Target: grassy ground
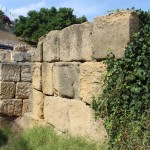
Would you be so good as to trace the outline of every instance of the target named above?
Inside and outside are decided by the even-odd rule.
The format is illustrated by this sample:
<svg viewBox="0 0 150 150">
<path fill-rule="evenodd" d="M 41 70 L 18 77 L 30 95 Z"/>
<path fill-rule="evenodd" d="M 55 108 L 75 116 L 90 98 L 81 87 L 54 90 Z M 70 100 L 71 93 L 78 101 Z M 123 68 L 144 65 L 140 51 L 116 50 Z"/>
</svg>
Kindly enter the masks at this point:
<svg viewBox="0 0 150 150">
<path fill-rule="evenodd" d="M 63 136 L 57 135 L 56 134 L 50 127 L 33 127 L 35 128 L 26 131 L 22 133 L 17 133 L 13 132 L 8 129 L 6 129 L 0 130 L 0 149 L 3 150 L 106 150 L 107 148 L 107 144 L 100 144 L 90 141 L 88 141 L 80 137 Z"/>
</svg>

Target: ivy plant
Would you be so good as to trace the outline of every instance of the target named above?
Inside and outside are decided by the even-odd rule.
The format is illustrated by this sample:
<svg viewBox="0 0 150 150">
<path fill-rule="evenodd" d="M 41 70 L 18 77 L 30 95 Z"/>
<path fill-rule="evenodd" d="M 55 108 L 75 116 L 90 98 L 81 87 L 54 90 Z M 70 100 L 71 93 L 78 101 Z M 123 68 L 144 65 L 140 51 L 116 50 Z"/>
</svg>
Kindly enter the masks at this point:
<svg viewBox="0 0 150 150">
<path fill-rule="evenodd" d="M 116 59 L 114 54 L 110 53 L 105 61 L 104 61 L 107 66 L 107 73 L 105 77 L 104 86 L 104 90 L 102 94 L 98 98 L 93 100 L 92 106 L 96 113 L 95 112 L 96 117 L 100 117 L 104 118 L 106 130 L 107 130 L 109 143 L 109 149 L 118 150 L 146 150 L 150 149 L 150 12 L 148 11 L 136 10 L 140 20 L 140 27 L 139 32 L 134 34 L 132 42 L 128 43 L 126 48 L 124 57 L 120 59 Z"/>
</svg>

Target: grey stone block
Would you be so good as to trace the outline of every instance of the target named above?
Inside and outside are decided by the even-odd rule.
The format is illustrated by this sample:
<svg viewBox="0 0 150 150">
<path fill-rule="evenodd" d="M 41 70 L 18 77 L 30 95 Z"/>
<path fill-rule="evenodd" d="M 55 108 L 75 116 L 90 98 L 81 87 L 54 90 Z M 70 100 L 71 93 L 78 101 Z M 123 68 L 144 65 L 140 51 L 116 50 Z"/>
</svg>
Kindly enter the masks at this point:
<svg viewBox="0 0 150 150">
<path fill-rule="evenodd" d="M 30 94 L 30 91 L 31 83 L 27 82 L 18 82 L 16 85 L 16 98 L 20 99 L 21 98 L 28 99 Z"/>
<path fill-rule="evenodd" d="M 93 24 L 88 22 L 85 22 L 87 23 L 73 25 L 62 30 L 61 34 L 60 43 L 60 60 L 65 61 L 87 61 L 92 60 L 92 36 Z"/>
<path fill-rule="evenodd" d="M 43 61 L 50 62 L 58 61 L 60 58 L 59 53 L 60 55 L 60 31 L 56 30 L 57 31 L 52 31 L 47 35 L 45 40 L 43 44 Z"/>
<path fill-rule="evenodd" d="M 33 63 L 34 62 L 42 62 L 43 60 L 43 41 L 39 41 L 41 42 L 38 42 L 37 49 L 35 50 L 33 55 L 31 59 Z"/>
<path fill-rule="evenodd" d="M 22 100 L 20 99 L 4 99 L 0 101 L 0 114 L 2 114 L 8 116 L 21 116 L 22 114 Z"/>
<path fill-rule="evenodd" d="M 9 50 L 4 50 L 0 49 L 0 62 L 10 62 L 11 60 L 11 51 Z"/>
<path fill-rule="evenodd" d="M 11 98 L 15 98 L 15 90 L 16 86 L 14 82 L 8 82 L 0 81 L 0 97 L 1 99 L 5 99 L 9 98 L 7 99 Z"/>
<path fill-rule="evenodd" d="M 31 72 L 31 64 L 22 64 L 21 67 L 21 81 L 27 81 L 31 82 L 32 81 Z"/>
<path fill-rule="evenodd" d="M 95 18 L 94 22 L 93 31 L 93 40 L 92 38 L 93 46 L 93 57 L 98 60 L 99 59 L 101 59 L 106 58 L 108 51 L 109 50 L 110 50 L 115 54 L 116 58 L 120 58 L 124 56 L 125 47 L 126 47 L 128 42 L 132 40 L 132 34 L 136 31 L 138 31 L 139 24 L 139 20 L 138 15 L 134 12 L 129 11 L 126 11 L 122 12 L 116 13 L 109 15 Z"/>
<path fill-rule="evenodd" d="M 80 92 L 79 83 L 79 77 L 80 71 L 79 67 L 80 63 L 73 62 L 75 63 L 55 63 L 53 69 L 53 80 L 54 90 L 54 94 L 58 95 L 62 97 L 71 98 L 78 98 L 80 97 L 79 90 Z"/>
<path fill-rule="evenodd" d="M 15 81 L 20 81 L 20 66 L 18 64 L 8 63 L 1 63 L 0 66 L 0 80 L 5 81 L 10 81 L 8 82 Z"/>
<path fill-rule="evenodd" d="M 18 52 L 14 51 L 13 53 L 12 51 L 12 55 L 11 58 L 12 56 L 12 61 L 19 62 L 31 62 L 31 60 L 32 54 L 28 52 Z"/>
</svg>

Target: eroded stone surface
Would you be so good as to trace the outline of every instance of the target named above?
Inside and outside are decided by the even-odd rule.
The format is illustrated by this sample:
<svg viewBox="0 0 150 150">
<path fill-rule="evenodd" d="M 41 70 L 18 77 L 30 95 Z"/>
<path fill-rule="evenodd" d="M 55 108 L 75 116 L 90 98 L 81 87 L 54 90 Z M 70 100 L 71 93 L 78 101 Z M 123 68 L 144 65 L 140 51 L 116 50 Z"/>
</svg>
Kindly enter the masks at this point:
<svg viewBox="0 0 150 150">
<path fill-rule="evenodd" d="M 33 63 L 34 62 L 42 62 L 43 60 L 43 42 L 44 38 L 42 41 L 38 42 L 37 49 L 35 50 L 33 55 L 31 59 Z"/>
<path fill-rule="evenodd" d="M 22 114 L 22 100 L 20 99 L 4 99 L 0 101 L 0 114 L 2 114 L 8 116 L 21 116 Z"/>
<path fill-rule="evenodd" d="M 13 51 L 11 56 L 12 58 L 11 57 L 12 61 L 19 62 L 31 62 L 31 60 L 32 54 L 28 52 L 20 52 L 16 51 L 18 52 L 14 51 Z"/>
<path fill-rule="evenodd" d="M 60 43 L 60 59 L 63 61 L 87 61 L 92 60 L 92 36 L 93 24 L 88 22 L 85 22 L 87 23 L 73 25 L 62 30 L 61 34 Z"/>
<path fill-rule="evenodd" d="M 55 94 L 61 96 L 61 97 L 72 98 L 79 98 L 80 96 L 79 91 L 80 93 L 79 82 L 79 74 L 80 72 L 79 67 L 80 63 L 75 63 L 76 62 L 72 63 L 55 63 L 54 67 L 53 68 L 53 76 L 54 92 Z"/>
<path fill-rule="evenodd" d="M 44 100 L 44 94 L 41 92 L 34 89 L 32 89 L 31 95 L 30 99 L 31 97 L 32 103 L 32 108 L 31 109 L 33 117 L 37 119 L 43 119 L 44 115 L 43 114 Z"/>
<path fill-rule="evenodd" d="M 42 63 L 42 90 L 44 94 L 53 95 L 53 63 Z"/>
<path fill-rule="evenodd" d="M 37 62 L 33 64 L 32 65 L 32 87 L 38 90 L 41 90 L 42 86 L 42 64 Z"/>
<path fill-rule="evenodd" d="M 100 120 L 96 122 L 94 118 L 94 115 L 91 109 L 83 102 L 79 100 L 71 100 L 63 98 L 58 97 L 54 97 L 46 96 L 44 102 L 44 113 L 45 121 L 50 124 L 54 126 L 56 129 L 61 131 L 62 132 L 68 132 L 74 135 L 86 136 L 93 139 L 98 140 L 104 140 L 106 137 L 106 131 L 104 127 L 103 123 L 101 119 Z"/>
<path fill-rule="evenodd" d="M 102 86 L 103 84 L 103 79 L 106 72 L 106 64 L 105 66 L 103 62 L 86 62 L 80 65 L 80 93 L 81 99 L 87 103 L 91 104 L 91 103 L 93 99 L 91 98 L 96 97 L 102 92 L 103 88 Z"/>
<path fill-rule="evenodd" d="M 10 62 L 11 60 L 11 51 L 9 50 L 4 50 L 0 49 L 0 62 Z"/>
<path fill-rule="evenodd" d="M 132 40 L 131 39 L 133 33 L 138 31 L 139 25 L 139 20 L 138 16 L 135 12 L 125 11 L 123 12 L 116 13 L 109 15 L 100 17 L 96 17 L 94 20 L 93 31 L 93 40 L 92 38 L 93 46 L 93 57 L 96 59 L 101 59 L 106 58 L 108 51 L 109 50 L 110 50 L 115 54 L 116 58 L 120 58 L 124 56 L 125 47 L 126 47 L 128 42 Z"/>
<path fill-rule="evenodd" d="M 23 65 L 22 63 L 21 70 L 21 81 L 27 81 L 31 82 L 32 81 L 31 72 L 31 64 L 27 65 Z"/>
<path fill-rule="evenodd" d="M 15 98 L 15 90 L 16 86 L 14 82 L 8 82 L 0 81 L 0 98 L 2 99 L 6 99 L 6 98 L 10 99 L 11 98 Z"/>
<path fill-rule="evenodd" d="M 1 63 L 0 66 L 0 80 L 3 81 L 9 81 L 7 82 L 16 81 L 20 81 L 20 66 L 16 64 L 10 63 Z"/>
<path fill-rule="evenodd" d="M 29 82 L 18 82 L 16 85 L 16 98 L 20 98 L 27 99 L 29 98 L 31 83 Z"/>
<path fill-rule="evenodd" d="M 44 39 L 43 48 L 43 61 L 49 62 L 58 61 L 60 57 L 59 54 L 60 56 L 60 31 L 56 30 L 54 31 L 52 31 L 47 35 L 45 41 Z"/>
<path fill-rule="evenodd" d="M 22 114 L 29 112 L 29 99 L 23 99 L 23 105 L 22 110 Z"/>
</svg>

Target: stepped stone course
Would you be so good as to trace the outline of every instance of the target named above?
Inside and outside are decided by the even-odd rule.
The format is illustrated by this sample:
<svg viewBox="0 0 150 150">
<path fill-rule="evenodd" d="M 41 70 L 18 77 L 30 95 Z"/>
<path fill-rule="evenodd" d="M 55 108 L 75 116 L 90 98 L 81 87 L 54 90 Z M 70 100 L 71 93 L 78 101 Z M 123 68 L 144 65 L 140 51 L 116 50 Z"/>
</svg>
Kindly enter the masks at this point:
<svg viewBox="0 0 150 150">
<path fill-rule="evenodd" d="M 107 67 L 103 63 L 109 49 L 116 55 L 116 58 L 120 58 L 124 57 L 124 52 L 128 42 L 132 41 L 132 36 L 134 32 L 138 31 L 139 25 L 139 19 L 137 13 L 130 11 L 125 11 L 117 13 L 111 14 L 106 16 L 96 17 L 93 22 L 89 22 L 73 25 L 62 30 L 52 31 L 40 38 L 35 52 L 25 47 L 15 48 L 11 53 L 11 63 L 0 63 L 0 122 L 4 122 L 1 115 L 13 117 L 20 116 L 15 121 L 16 124 L 22 128 L 26 129 L 38 124 L 45 124 L 52 125 L 57 130 L 64 133 L 68 133 L 74 135 L 79 135 L 94 139 L 94 140 L 103 141 L 107 138 L 106 130 L 104 127 L 102 119 L 96 120 L 95 121 L 93 112 L 91 108 L 92 96 L 97 97 L 103 90 L 103 75 L 107 72 Z M 2 58 L 5 62 L 5 56 L 2 52 Z M 31 89 L 29 88 L 32 81 Z"/>
</svg>

